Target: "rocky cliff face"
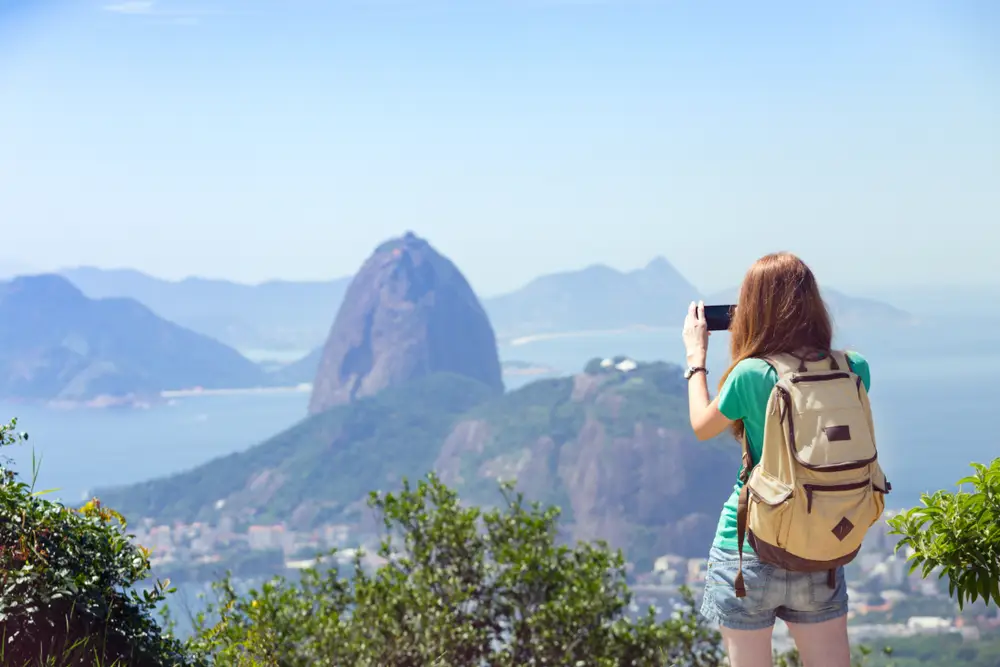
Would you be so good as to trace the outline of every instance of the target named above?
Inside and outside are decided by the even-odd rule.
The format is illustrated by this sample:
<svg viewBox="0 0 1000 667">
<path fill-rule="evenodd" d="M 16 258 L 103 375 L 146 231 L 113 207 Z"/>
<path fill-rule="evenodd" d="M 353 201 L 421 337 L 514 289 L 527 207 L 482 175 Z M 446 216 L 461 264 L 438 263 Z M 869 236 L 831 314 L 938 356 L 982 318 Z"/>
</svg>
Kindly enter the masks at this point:
<svg viewBox="0 0 1000 667">
<path fill-rule="evenodd" d="M 627 373 L 611 370 L 538 383 L 490 403 L 457 423 L 442 447 L 434 466 L 443 479 L 472 501 L 488 505 L 493 499 L 491 482 L 497 478 L 515 478 L 526 497 L 561 506 L 569 539 L 581 540 L 603 539 L 639 559 L 670 553 L 691 557 L 704 556 L 714 536 L 720 509 L 735 480 L 739 464 L 739 447 L 725 438 L 700 444 L 687 426 L 687 406 L 680 369 L 666 364 L 649 364 Z"/>
<path fill-rule="evenodd" d="M 495 336 L 486 314 L 469 284 L 454 264 L 412 233 L 382 244 L 364 264 L 349 287 L 324 347 L 309 406 L 309 414 L 315 414 L 423 376 L 439 372 L 453 373 L 480 381 L 500 393 L 503 387 Z"/>
</svg>

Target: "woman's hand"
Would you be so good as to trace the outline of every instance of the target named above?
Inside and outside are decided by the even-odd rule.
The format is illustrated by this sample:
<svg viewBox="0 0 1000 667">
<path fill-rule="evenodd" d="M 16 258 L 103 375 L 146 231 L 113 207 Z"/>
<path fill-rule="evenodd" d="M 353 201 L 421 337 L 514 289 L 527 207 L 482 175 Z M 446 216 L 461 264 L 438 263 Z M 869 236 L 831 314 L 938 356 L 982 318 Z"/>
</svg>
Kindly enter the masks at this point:
<svg viewBox="0 0 1000 667">
<path fill-rule="evenodd" d="M 705 367 L 709 334 L 704 313 L 704 305 L 703 301 L 691 302 L 684 324 L 683 333 L 683 339 L 686 350 L 687 364 L 692 367 Z"/>
</svg>

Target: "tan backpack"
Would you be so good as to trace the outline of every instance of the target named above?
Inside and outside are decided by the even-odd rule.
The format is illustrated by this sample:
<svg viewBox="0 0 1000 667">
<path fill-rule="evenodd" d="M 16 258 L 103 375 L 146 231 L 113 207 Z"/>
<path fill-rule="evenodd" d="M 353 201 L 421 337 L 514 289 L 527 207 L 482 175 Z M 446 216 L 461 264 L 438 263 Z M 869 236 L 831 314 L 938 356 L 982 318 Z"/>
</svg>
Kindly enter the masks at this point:
<svg viewBox="0 0 1000 667">
<path fill-rule="evenodd" d="M 873 423 L 867 392 L 861 378 L 852 372 L 844 353 L 832 352 L 823 359 L 806 359 L 791 355 L 778 355 L 763 359 L 773 367 L 779 377 L 767 403 L 761 460 L 752 470 L 745 435 L 743 439 L 743 486 L 737 510 L 740 567 L 735 583 L 737 598 L 746 594 L 742 570 L 742 550 L 746 536 L 760 560 L 794 572 L 829 571 L 828 584 L 834 588 L 836 568 L 852 561 L 858 553 L 867 530 L 883 515 L 885 495 L 891 488 L 878 462 Z"/>
</svg>

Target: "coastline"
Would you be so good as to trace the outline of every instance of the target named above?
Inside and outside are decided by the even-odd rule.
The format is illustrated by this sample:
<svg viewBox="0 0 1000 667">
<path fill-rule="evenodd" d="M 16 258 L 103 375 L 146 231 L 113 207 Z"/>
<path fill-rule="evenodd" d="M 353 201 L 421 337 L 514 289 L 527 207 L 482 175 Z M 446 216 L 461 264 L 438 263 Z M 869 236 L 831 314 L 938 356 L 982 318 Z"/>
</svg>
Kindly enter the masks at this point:
<svg viewBox="0 0 1000 667">
<path fill-rule="evenodd" d="M 54 410 L 95 409 L 151 409 L 157 406 L 169 404 L 176 399 L 219 396 L 298 394 L 309 394 L 312 390 L 312 383 L 302 383 L 295 385 L 224 388 L 208 389 L 201 387 L 167 390 L 147 395 L 136 395 L 132 394 L 120 396 L 103 395 L 85 399 L 74 399 L 30 400 L 13 398 L 5 399 L 12 402 L 35 403 Z M 525 377 L 543 376 L 555 373 L 555 369 L 542 365 L 531 364 L 523 367 L 503 368 L 503 376 Z"/>
<path fill-rule="evenodd" d="M 266 394 L 305 393 L 312 392 L 312 383 L 302 383 L 294 386 L 273 386 L 238 388 L 205 389 L 200 387 L 185 389 L 160 391 L 159 396 L 164 399 L 170 399 L 203 396 L 259 395 Z"/>
<path fill-rule="evenodd" d="M 207 389 L 202 387 L 163 390 L 157 393 L 139 395 L 133 394 L 118 396 L 104 395 L 83 399 L 52 399 L 30 400 L 14 398 L 5 399 L 13 402 L 35 403 L 51 409 L 60 410 L 89 409 L 151 409 L 157 406 L 168 404 L 177 399 L 216 396 L 292 394 L 305 394 L 312 391 L 312 383 L 301 383 L 296 385 L 245 387 Z M 615 329 L 592 329 L 535 333 L 499 340 L 500 344 L 512 347 L 518 347 L 532 343 L 560 339 L 623 335 L 642 332 L 664 332 L 669 328 L 647 325 L 636 325 Z M 529 363 L 523 365 L 505 366 L 502 371 L 504 376 L 517 377 L 540 377 L 558 373 L 556 369 L 543 364 Z"/>
</svg>

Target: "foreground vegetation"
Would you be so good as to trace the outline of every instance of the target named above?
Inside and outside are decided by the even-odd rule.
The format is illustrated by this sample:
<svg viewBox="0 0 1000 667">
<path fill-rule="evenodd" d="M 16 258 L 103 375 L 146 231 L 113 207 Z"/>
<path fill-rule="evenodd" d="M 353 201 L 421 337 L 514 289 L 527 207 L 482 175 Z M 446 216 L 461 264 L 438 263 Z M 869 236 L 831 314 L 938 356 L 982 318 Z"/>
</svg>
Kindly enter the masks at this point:
<svg viewBox="0 0 1000 667">
<path fill-rule="evenodd" d="M 394 493 L 371 493 L 368 505 L 381 517 L 385 530 L 377 567 L 364 567 L 360 556 L 344 572 L 321 561 L 295 582 L 279 578 L 240 595 L 227 577 L 215 585 L 216 600 L 195 619 L 193 636 L 183 644 L 153 618 L 154 608 L 166 598 L 167 584 L 148 585 L 150 553 L 130 540 L 123 517 L 94 500 L 77 511 L 50 501 L 5 466 L 0 481 L 0 610 L 1 664 L 14 666 L 293 667 L 320 665 L 443 667 L 536 665 L 717 667 L 726 664 L 717 632 L 702 622 L 689 591 L 666 620 L 634 607 L 622 554 L 601 543 L 566 546 L 558 543 L 559 510 L 527 501 L 508 484 L 501 487 L 503 503 L 487 511 L 461 504 L 457 494 L 432 475 Z M 964 481 L 972 491 L 926 495 L 921 506 L 893 520 L 893 527 L 926 575 L 940 567 L 960 601 L 1000 601 L 998 566 L 1000 463 L 999 459 Z M 856 664 L 871 667 L 918 667 L 954 663 L 980 667 L 1000 665 L 1000 636 L 970 644 L 948 635 L 892 641 L 890 651 L 857 650 Z M 0 427 L 0 444 L 9 445 L 23 440 L 14 423 Z M 775 658 L 781 667 L 799 667 L 795 651 Z"/>
<path fill-rule="evenodd" d="M 347 579 L 335 569 L 309 571 L 296 585 L 280 579 L 239 598 L 227 581 L 219 584 L 220 602 L 198 621 L 192 647 L 197 655 L 218 665 L 271 664 L 295 667 L 321 664 L 371 666 L 481 665 L 512 666 L 532 665 L 655 666 L 670 664 L 709 667 L 723 664 L 718 634 L 703 624 L 688 593 L 681 608 L 669 620 L 658 622 L 652 609 L 632 621 L 627 614 L 631 600 L 622 556 L 598 544 L 569 547 L 556 544 L 558 510 L 528 503 L 508 485 L 503 488 L 506 504 L 488 512 L 460 505 L 457 494 L 432 476 L 413 487 L 406 483 L 398 494 L 371 495 L 370 504 L 382 517 L 387 534 L 378 553 L 385 563 L 370 575 L 358 561 Z"/>
<path fill-rule="evenodd" d="M 140 592 L 134 587 L 149 575 L 148 551 L 132 543 L 124 531 L 124 522 L 118 514 L 93 501 L 77 511 L 45 499 L 44 492 L 35 491 L 33 482 L 24 482 L 6 465 L 0 469 L 0 664 L 15 667 L 41 665 L 60 667 L 93 665 L 153 667 L 184 664 L 185 647 L 160 629 L 151 612 L 164 599 L 166 588 L 162 583 Z M 27 438 L 16 430 L 16 420 L 0 426 L 0 447 L 16 444 Z"/>
</svg>

